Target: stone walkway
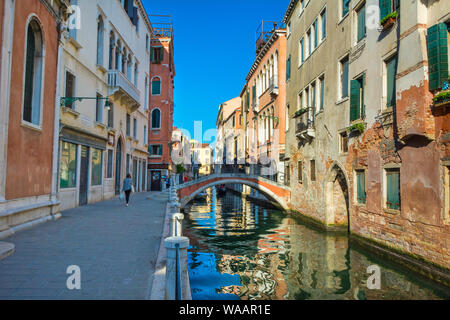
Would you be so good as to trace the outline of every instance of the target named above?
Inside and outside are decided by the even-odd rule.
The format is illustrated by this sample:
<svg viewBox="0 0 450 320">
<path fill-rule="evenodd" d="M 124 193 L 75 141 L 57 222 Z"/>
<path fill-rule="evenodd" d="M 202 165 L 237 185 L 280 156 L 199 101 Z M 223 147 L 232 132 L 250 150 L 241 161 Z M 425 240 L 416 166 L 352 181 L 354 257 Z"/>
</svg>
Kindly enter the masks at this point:
<svg viewBox="0 0 450 320">
<path fill-rule="evenodd" d="M 4 240 L 15 245 L 15 253 L 0 261 L 0 299 L 146 299 L 150 297 L 154 270 L 161 239 L 168 195 L 164 193 L 142 193 L 132 195 L 131 205 L 127 208 L 120 200 L 116 199 L 81 207 L 63 212 L 61 219 L 36 226 L 31 229 L 20 232 Z M 66 273 L 68 267 L 73 265 L 78 266 L 81 272 L 81 290 L 68 290 L 66 283 L 71 274 Z"/>
</svg>

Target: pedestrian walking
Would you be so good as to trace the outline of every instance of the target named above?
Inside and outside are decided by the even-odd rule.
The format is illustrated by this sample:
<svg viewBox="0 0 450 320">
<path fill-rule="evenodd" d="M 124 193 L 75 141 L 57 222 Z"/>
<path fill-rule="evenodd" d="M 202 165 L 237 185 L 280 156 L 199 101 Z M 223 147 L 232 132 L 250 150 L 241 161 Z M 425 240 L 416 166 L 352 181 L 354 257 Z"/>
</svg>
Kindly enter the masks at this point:
<svg viewBox="0 0 450 320">
<path fill-rule="evenodd" d="M 132 191 L 132 179 L 131 174 L 128 173 L 126 178 L 123 182 L 123 186 L 122 190 L 125 194 L 126 205 L 128 208 L 131 193 Z"/>
</svg>

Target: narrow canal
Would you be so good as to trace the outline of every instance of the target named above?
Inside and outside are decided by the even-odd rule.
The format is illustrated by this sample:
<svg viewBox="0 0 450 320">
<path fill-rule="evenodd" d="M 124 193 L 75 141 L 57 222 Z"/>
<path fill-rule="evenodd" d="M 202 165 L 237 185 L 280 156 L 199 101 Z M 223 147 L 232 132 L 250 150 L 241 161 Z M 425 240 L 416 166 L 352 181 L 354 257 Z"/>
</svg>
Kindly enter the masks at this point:
<svg viewBox="0 0 450 320">
<path fill-rule="evenodd" d="M 217 197 L 215 187 L 207 191 L 208 195 L 205 199 L 192 201 L 185 215 L 185 223 L 184 234 L 190 238 L 191 246 L 188 251 L 188 262 L 193 300 L 277 300 L 332 299 L 450 299 L 449 291 L 379 260 L 376 256 L 351 248 L 346 235 L 330 235 L 306 225 L 296 217 L 270 207 L 258 205 L 230 192 L 221 197 Z M 366 269 L 373 265 L 378 265 L 381 271 L 381 289 L 368 289 L 365 282 L 371 275 Z"/>
</svg>

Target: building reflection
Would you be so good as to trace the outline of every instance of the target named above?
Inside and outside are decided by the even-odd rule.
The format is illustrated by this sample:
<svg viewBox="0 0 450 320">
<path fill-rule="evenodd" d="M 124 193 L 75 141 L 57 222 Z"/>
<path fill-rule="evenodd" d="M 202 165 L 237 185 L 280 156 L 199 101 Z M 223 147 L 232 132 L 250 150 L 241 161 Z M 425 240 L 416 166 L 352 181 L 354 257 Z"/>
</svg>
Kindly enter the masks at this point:
<svg viewBox="0 0 450 320">
<path fill-rule="evenodd" d="M 396 299 L 427 299 L 439 297 L 433 291 L 409 280 L 406 276 L 387 268 L 382 268 L 382 290 L 368 290 L 365 283 L 369 275 L 366 270 L 373 262 L 363 254 L 350 249 L 347 236 L 327 234 L 300 223 L 296 218 L 275 210 L 260 207 L 236 195 L 228 195 L 222 198 L 215 198 L 208 208 L 195 205 L 188 217 L 193 229 L 208 228 L 215 231 L 208 233 L 209 237 L 202 240 L 204 245 L 200 251 L 208 253 L 208 269 L 213 269 L 215 274 L 209 276 L 215 278 L 219 275 L 233 276 L 234 281 L 219 281 L 214 288 L 217 295 L 234 295 L 243 300 L 341 299 L 385 299 L 389 297 Z M 198 252 L 191 252 L 190 272 L 198 272 L 201 262 L 198 258 Z M 190 238 L 196 236 L 195 230 L 190 230 Z M 208 286 L 214 286 L 209 280 Z M 195 288 L 195 282 L 190 285 Z"/>
</svg>

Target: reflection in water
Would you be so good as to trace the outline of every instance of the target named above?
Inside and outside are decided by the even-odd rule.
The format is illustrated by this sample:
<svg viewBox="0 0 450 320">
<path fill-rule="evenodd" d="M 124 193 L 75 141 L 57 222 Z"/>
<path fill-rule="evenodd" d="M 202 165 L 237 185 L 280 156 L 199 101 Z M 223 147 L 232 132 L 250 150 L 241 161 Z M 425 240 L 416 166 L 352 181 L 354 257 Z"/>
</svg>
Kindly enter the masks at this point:
<svg viewBox="0 0 450 320">
<path fill-rule="evenodd" d="M 329 235 L 305 225 L 294 217 L 280 211 L 256 205 L 240 197 L 230 193 L 221 198 L 216 197 L 215 188 L 208 190 L 207 201 L 194 201 L 186 217 L 185 234 L 191 241 L 188 257 L 189 270 L 193 299 L 206 300 L 210 299 L 221 300 L 231 299 L 254 300 L 331 299 L 430 299 L 449 298 L 449 293 L 440 288 L 434 288 L 419 279 L 397 270 L 356 250 L 350 249 L 347 236 Z M 378 264 L 381 269 L 381 290 L 369 290 L 366 286 L 366 280 L 371 275 L 366 272 L 367 266 Z"/>
</svg>

